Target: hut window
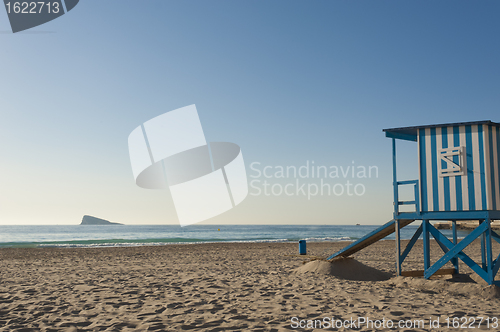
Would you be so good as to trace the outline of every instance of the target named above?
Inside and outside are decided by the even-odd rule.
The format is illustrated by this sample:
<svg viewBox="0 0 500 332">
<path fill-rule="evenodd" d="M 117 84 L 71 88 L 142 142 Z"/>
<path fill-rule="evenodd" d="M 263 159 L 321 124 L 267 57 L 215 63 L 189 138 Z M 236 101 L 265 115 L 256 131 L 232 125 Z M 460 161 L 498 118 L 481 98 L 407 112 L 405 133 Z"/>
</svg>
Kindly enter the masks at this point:
<svg viewBox="0 0 500 332">
<path fill-rule="evenodd" d="M 466 174 L 466 168 L 465 147 L 461 146 L 462 147 L 456 147 L 446 148 L 438 150 L 438 172 L 440 177 L 461 176 Z"/>
</svg>

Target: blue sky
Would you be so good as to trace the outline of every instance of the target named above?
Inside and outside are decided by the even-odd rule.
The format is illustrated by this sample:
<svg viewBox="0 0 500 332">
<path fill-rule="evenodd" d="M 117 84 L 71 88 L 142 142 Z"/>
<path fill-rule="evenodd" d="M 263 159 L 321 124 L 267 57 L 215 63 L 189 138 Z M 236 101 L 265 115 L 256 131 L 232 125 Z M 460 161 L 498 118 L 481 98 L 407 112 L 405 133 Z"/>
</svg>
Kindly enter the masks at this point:
<svg viewBox="0 0 500 332">
<path fill-rule="evenodd" d="M 186 1 L 152 1 L 85 0 L 65 16 L 25 32 L 11 34 L 6 12 L 0 9 L 0 153 L 0 224 L 76 224 L 87 214 L 129 224 L 177 224 L 176 213 L 168 191 L 143 190 L 134 184 L 128 154 L 127 137 L 134 128 L 159 114 L 195 103 L 208 141 L 231 141 L 240 145 L 247 167 L 254 161 L 265 165 L 300 166 L 313 159 L 317 165 L 377 165 L 379 177 L 361 181 L 366 188 L 364 196 L 323 196 L 319 197 L 250 196 L 236 208 L 206 222 L 211 223 L 354 224 L 381 224 L 392 217 L 390 140 L 384 137 L 382 128 L 438 123 L 481 120 L 499 121 L 500 89 L 499 1 Z M 416 146 L 407 143 L 402 150 L 401 177 L 416 178 Z"/>
</svg>

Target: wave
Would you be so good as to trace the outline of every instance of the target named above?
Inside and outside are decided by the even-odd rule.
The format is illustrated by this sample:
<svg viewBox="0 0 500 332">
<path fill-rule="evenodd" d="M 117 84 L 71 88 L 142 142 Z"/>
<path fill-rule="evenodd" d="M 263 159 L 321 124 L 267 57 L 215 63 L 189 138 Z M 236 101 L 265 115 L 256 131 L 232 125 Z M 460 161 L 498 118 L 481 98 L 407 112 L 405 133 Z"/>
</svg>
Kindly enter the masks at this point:
<svg viewBox="0 0 500 332">
<path fill-rule="evenodd" d="M 115 247 L 159 246 L 163 245 L 180 244 L 218 243 L 295 243 L 303 238 L 272 239 L 268 238 L 248 239 L 220 239 L 216 238 L 210 239 L 182 238 L 169 238 L 167 239 L 112 239 L 90 240 L 57 241 L 37 242 L 8 242 L 0 243 L 0 248 L 92 248 Z M 356 239 L 349 237 L 313 237 L 304 239 L 307 241 L 312 242 L 327 242 L 352 241 Z"/>
</svg>

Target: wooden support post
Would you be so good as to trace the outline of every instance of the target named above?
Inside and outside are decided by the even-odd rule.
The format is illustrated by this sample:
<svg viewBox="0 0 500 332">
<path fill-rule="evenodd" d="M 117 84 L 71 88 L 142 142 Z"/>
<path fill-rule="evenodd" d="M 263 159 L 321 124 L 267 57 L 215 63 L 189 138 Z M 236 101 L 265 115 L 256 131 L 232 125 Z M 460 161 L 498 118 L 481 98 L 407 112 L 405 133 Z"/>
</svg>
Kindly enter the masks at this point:
<svg viewBox="0 0 500 332">
<path fill-rule="evenodd" d="M 400 233 L 400 224 L 399 220 L 395 220 L 395 233 L 396 253 L 396 275 L 399 276 L 401 275 L 401 266 L 402 265 L 401 258 L 401 252 Z"/>
<path fill-rule="evenodd" d="M 489 218 L 484 221 L 488 223 L 488 226 L 486 230 L 483 234 L 485 235 L 486 257 L 487 273 L 488 281 L 487 279 L 488 284 L 492 284 L 494 280 L 493 267 L 492 248 L 491 237 L 492 239 L 491 228 L 491 222 L 490 218 Z"/>
<path fill-rule="evenodd" d="M 408 243 L 405 249 L 401 255 L 401 264 L 402 264 L 415 244 L 422 233 L 422 224 L 421 224 Z"/>
<path fill-rule="evenodd" d="M 481 249 L 482 267 L 484 271 L 485 269 L 485 272 L 487 267 L 486 256 L 486 232 L 483 232 L 481 235 Z M 479 223 L 481 224 L 486 221 L 484 220 L 480 220 Z"/>
<path fill-rule="evenodd" d="M 452 226 L 453 240 L 453 244 L 456 245 L 458 240 L 457 239 L 457 233 L 456 220 L 452 220 Z M 458 274 L 459 272 L 459 261 L 458 257 L 456 257 L 451 260 L 451 261 L 455 268 L 456 273 Z"/>
<path fill-rule="evenodd" d="M 394 206 L 394 218 L 395 220 L 399 213 L 399 201 L 398 192 L 397 173 L 396 152 L 396 142 L 395 138 L 392 138 L 392 148 L 393 168 L 393 180 Z"/>
<path fill-rule="evenodd" d="M 421 211 L 420 210 L 420 188 L 419 181 L 417 180 L 414 187 L 414 194 L 415 206 L 416 214 L 419 215 Z"/>
<path fill-rule="evenodd" d="M 429 220 L 423 220 L 423 244 L 424 264 L 424 271 L 426 271 L 430 266 L 430 252 L 429 231 Z"/>
</svg>

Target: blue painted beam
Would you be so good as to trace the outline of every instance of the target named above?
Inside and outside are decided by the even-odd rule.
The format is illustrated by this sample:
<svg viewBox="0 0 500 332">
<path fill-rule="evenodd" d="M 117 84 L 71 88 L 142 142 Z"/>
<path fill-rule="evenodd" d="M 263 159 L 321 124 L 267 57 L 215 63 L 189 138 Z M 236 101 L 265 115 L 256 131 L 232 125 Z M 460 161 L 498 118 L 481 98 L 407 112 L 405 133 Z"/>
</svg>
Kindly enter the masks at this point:
<svg viewBox="0 0 500 332">
<path fill-rule="evenodd" d="M 456 245 L 457 243 L 457 232 L 456 221 L 454 220 L 453 219 L 452 224 L 453 240 L 453 244 Z M 451 261 L 455 268 L 457 274 L 459 274 L 459 262 L 457 257 L 454 257 Z"/>
<path fill-rule="evenodd" d="M 425 270 L 424 276 L 427 280 L 431 276 L 452 258 L 457 256 L 487 282 L 488 277 L 486 271 L 480 268 L 475 262 L 462 252 L 468 245 L 485 231 L 487 227 L 487 223 L 482 223 L 461 241 L 455 245 L 449 240 L 444 235 L 431 225 L 428 227 L 430 231 L 436 239 L 439 238 L 439 240 L 449 248 L 449 251 L 444 255 L 433 265 Z"/>
<path fill-rule="evenodd" d="M 500 268 L 500 253 L 497 258 L 493 263 L 493 276 L 495 276 L 499 270 Z"/>
<path fill-rule="evenodd" d="M 396 254 L 396 275 L 399 276 L 401 275 L 401 268 L 402 264 L 401 257 L 401 250 L 400 231 L 400 222 L 399 220 L 395 220 L 395 234 Z"/>
<path fill-rule="evenodd" d="M 436 242 L 440 247 L 444 254 L 446 254 L 449 250 L 440 240 L 440 238 L 436 238 L 433 233 L 434 232 L 430 231 L 431 235 L 435 238 Z"/>
<path fill-rule="evenodd" d="M 429 227 L 432 234 L 434 238 L 435 238 L 447 247 L 448 251 L 456 247 L 456 245 L 451 242 L 451 241 L 432 225 L 429 226 Z M 465 258 L 466 265 L 468 261 L 469 262 L 475 264 L 477 264 L 471 258 L 461 251 L 457 253 L 457 257 L 464 258 Z M 466 240 L 469 236 L 465 237 L 460 243 L 464 242 L 465 246 L 464 248 L 468 246 L 470 243 L 469 244 L 465 244 L 464 240 Z M 471 241 L 471 244 L 475 239 L 474 237 Z"/>
<path fill-rule="evenodd" d="M 398 205 L 415 205 L 416 203 L 416 201 L 398 201 Z"/>
<path fill-rule="evenodd" d="M 457 253 L 455 257 L 459 258 L 468 266 L 482 278 L 486 281 L 487 276 L 486 271 L 481 268 L 477 263 L 464 253 L 460 251 L 461 252 Z M 451 248 L 455 247 L 449 240 L 436 229 L 435 230 L 434 226 L 432 232 L 434 232 L 436 236 L 440 238 L 443 243 L 444 244 L 450 248 Z M 433 274 L 430 274 L 427 278 L 431 276 Z"/>
<path fill-rule="evenodd" d="M 396 145 L 396 141 L 394 137 L 392 140 L 392 151 L 393 173 L 393 196 L 394 208 L 393 217 L 395 218 L 398 216 L 399 212 L 399 206 L 397 203 L 399 200 L 398 188 L 397 175 L 397 170 Z"/>
<path fill-rule="evenodd" d="M 487 218 L 488 214 L 488 211 L 461 211 L 457 212 L 453 211 L 442 211 L 440 212 L 426 212 L 424 216 L 430 220 L 481 220 Z"/>
<path fill-rule="evenodd" d="M 395 139 L 399 139 L 411 141 L 417 142 L 417 137 L 416 133 L 415 135 L 399 133 L 390 132 L 386 132 L 386 137 Z"/>
<path fill-rule="evenodd" d="M 420 193 L 419 182 L 417 179 L 416 182 L 414 186 L 414 195 L 416 203 L 415 206 L 417 216 L 418 215 L 419 215 L 421 211 L 420 210 Z"/>
<path fill-rule="evenodd" d="M 394 218 L 400 220 L 406 219 L 421 220 L 423 219 L 420 214 L 419 214 L 415 212 L 401 212 Z"/>
<path fill-rule="evenodd" d="M 418 180 L 404 180 L 402 181 L 397 181 L 397 184 L 400 185 L 416 184 L 418 183 Z"/>
<path fill-rule="evenodd" d="M 428 270 L 430 266 L 430 251 L 429 232 L 429 228 L 430 224 L 428 220 L 423 220 L 422 225 L 423 223 L 423 244 L 424 264 L 424 271 Z"/>
<path fill-rule="evenodd" d="M 417 241 L 419 237 L 422 233 L 422 224 L 421 224 L 414 234 L 409 242 L 406 247 L 404 251 L 401 255 L 401 263 L 405 260 L 407 256 Z"/>
<path fill-rule="evenodd" d="M 397 219 L 406 219 L 425 220 L 423 219 L 432 220 L 482 220 L 488 218 L 496 220 L 500 220 L 500 211 L 450 211 L 428 212 L 423 211 L 418 214 L 414 212 L 400 212 Z"/>
<path fill-rule="evenodd" d="M 495 232 L 492 230 L 491 233 L 493 239 L 499 243 L 500 243 L 500 235 L 499 235 Z"/>
<path fill-rule="evenodd" d="M 488 277 L 488 281 L 487 279 L 488 284 L 492 284 L 493 280 L 494 280 L 493 269 L 492 253 L 491 232 L 491 223 L 489 219 L 488 218 L 485 222 L 487 223 L 487 228 L 483 234 L 485 235 L 486 257 L 486 269 Z"/>
<path fill-rule="evenodd" d="M 419 215 L 414 212 L 400 212 L 397 219 L 406 219 L 425 220 L 423 219 L 432 220 L 483 220 L 489 218 L 495 220 L 497 219 L 500 220 L 500 211 L 442 211 L 438 212 L 421 212 Z"/>
<path fill-rule="evenodd" d="M 481 235 L 481 257 L 482 267 L 485 271 L 486 269 L 487 264 L 486 259 L 486 236 L 484 231 Z"/>
</svg>

